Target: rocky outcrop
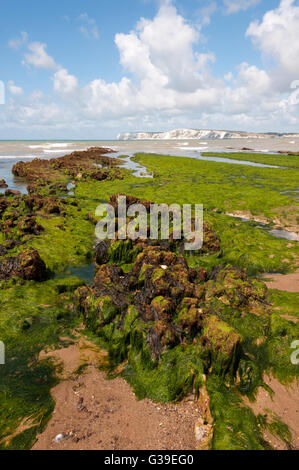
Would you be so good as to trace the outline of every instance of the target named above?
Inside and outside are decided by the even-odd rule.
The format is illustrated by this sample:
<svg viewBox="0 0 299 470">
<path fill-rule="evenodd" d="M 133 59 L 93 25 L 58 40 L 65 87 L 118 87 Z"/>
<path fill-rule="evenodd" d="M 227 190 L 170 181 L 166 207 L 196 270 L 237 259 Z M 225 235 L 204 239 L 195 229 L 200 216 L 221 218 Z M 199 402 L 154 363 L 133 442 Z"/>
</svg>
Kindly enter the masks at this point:
<svg viewBox="0 0 299 470">
<path fill-rule="evenodd" d="M 104 148 L 91 148 L 85 151 L 77 151 L 65 156 L 49 160 L 43 159 L 34 159 L 33 161 L 25 162 L 20 161 L 13 167 L 12 171 L 15 176 L 24 178 L 29 182 L 28 191 L 30 194 L 39 193 L 48 186 L 48 193 L 53 194 L 67 191 L 67 185 L 70 179 L 79 180 L 93 179 L 98 181 L 121 178 L 121 171 L 116 167 L 121 162 L 117 159 L 105 155 L 114 151 Z"/>
<path fill-rule="evenodd" d="M 188 267 L 184 254 L 180 252 L 180 245 L 170 241 L 148 240 L 120 240 L 110 241 L 106 240 L 99 243 L 96 248 L 97 271 L 93 286 L 79 288 L 76 293 L 78 309 L 83 313 L 86 324 L 97 334 L 107 340 L 115 355 L 123 360 L 127 357 L 129 345 L 135 344 L 136 352 L 148 355 L 148 360 L 158 364 L 167 352 L 176 348 L 196 347 L 202 361 L 204 370 L 222 376 L 229 374 L 234 375 L 238 366 L 242 342 L 241 336 L 227 323 L 219 317 L 223 309 L 235 315 L 257 304 L 266 304 L 267 290 L 263 283 L 248 280 L 245 272 L 226 266 L 220 266 L 209 273 L 203 268 L 192 269 Z M 210 226 L 205 225 L 205 241 L 202 254 L 211 253 L 220 249 L 220 241 Z M 130 272 L 124 272 L 120 266 L 124 263 L 133 263 Z M 135 199 L 129 199 L 129 203 L 137 203 Z M 113 196 L 110 200 L 116 202 L 117 198 Z"/>
<path fill-rule="evenodd" d="M 46 266 L 44 262 L 41 258 L 37 250 L 27 250 L 14 257 L 7 257 L 0 259 L 0 280 L 7 280 L 12 277 L 17 277 L 29 281 L 31 280 L 36 281 L 44 281 L 46 278 Z"/>
<path fill-rule="evenodd" d="M 33 195 L 25 198 L 25 204 L 27 208 L 31 211 L 41 211 L 45 214 L 50 215 L 60 215 L 65 214 L 65 211 L 67 202 L 64 198 L 50 197 L 42 197 L 38 195 Z"/>
<path fill-rule="evenodd" d="M 11 196 L 15 197 L 16 196 L 20 196 L 21 194 L 21 192 L 16 190 L 8 189 L 5 192 L 5 196 L 7 197 Z"/>
</svg>

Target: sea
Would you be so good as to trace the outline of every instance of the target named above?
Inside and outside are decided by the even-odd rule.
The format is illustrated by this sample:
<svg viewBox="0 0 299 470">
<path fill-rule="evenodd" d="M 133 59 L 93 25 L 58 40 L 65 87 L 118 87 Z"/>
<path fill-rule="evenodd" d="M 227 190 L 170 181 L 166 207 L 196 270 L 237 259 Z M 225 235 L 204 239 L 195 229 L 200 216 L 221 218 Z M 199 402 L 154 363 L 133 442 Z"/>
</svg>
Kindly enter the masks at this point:
<svg viewBox="0 0 299 470">
<path fill-rule="evenodd" d="M 191 158 L 212 161 L 201 154 L 204 152 L 239 152 L 246 148 L 251 149 L 250 152 L 275 154 L 281 151 L 299 151 L 299 137 L 276 137 L 274 138 L 239 139 L 209 140 L 205 141 L 199 140 L 174 140 L 120 141 L 116 140 L 76 141 L 71 140 L 63 141 L 0 141 L 0 179 L 5 179 L 10 188 L 26 192 L 26 182 L 13 176 L 11 172 L 13 165 L 19 161 L 28 161 L 37 158 L 49 159 L 65 155 L 76 150 L 83 150 L 97 146 L 110 148 L 116 152 L 110 155 L 116 157 L 125 155 L 128 157 L 124 161 L 124 167 L 132 169 L 136 175 L 141 177 L 149 176 L 144 168 L 130 160 L 133 155 L 140 152 Z M 267 167 L 272 165 L 264 165 L 251 162 L 241 161 L 215 157 L 211 160 L 244 165 Z"/>
</svg>

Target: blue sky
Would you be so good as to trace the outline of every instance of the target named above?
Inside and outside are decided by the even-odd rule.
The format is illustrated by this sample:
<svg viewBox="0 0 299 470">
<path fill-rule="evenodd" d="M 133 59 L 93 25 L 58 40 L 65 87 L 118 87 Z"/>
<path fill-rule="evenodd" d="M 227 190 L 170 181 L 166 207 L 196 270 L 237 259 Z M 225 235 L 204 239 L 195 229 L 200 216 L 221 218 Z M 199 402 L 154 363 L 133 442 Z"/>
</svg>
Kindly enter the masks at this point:
<svg viewBox="0 0 299 470">
<path fill-rule="evenodd" d="M 114 139 L 119 132 L 165 130 L 182 127 L 267 131 L 299 132 L 299 109 L 296 96 L 296 89 L 299 78 L 299 2 L 295 0 L 177 0 L 113 0 L 109 2 L 98 0 L 69 0 L 46 2 L 29 0 L 5 2 L 1 7 L 0 24 L 0 78 L 6 87 L 6 103 L 0 106 L 0 139 L 46 138 Z"/>
</svg>

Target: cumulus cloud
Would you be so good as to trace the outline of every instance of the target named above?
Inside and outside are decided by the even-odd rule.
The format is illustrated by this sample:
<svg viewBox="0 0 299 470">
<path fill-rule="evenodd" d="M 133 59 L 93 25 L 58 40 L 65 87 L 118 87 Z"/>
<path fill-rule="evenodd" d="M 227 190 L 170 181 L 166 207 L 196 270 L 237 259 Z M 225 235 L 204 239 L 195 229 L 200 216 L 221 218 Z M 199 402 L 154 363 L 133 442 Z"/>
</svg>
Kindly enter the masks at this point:
<svg viewBox="0 0 299 470">
<path fill-rule="evenodd" d="M 141 19 L 135 31 L 128 34 L 117 34 L 115 40 L 117 46 L 120 52 L 120 58 L 122 65 L 132 73 L 137 74 L 145 80 L 149 79 L 175 91 L 192 92 L 203 86 L 203 80 L 207 63 L 214 60 L 214 56 L 210 54 L 202 54 L 194 53 L 193 46 L 199 41 L 200 31 L 189 24 L 185 20 L 169 2 L 162 5 L 157 15 L 153 20 Z"/>
<path fill-rule="evenodd" d="M 13 95 L 21 95 L 23 94 L 23 90 L 22 88 L 15 85 L 14 81 L 10 80 L 12 81 L 8 81 L 8 88 L 9 92 Z"/>
<path fill-rule="evenodd" d="M 286 88 L 289 88 L 291 81 L 299 78 L 299 33 L 299 5 L 297 1 L 293 0 L 282 0 L 278 8 L 267 12 L 261 21 L 256 21 L 251 23 L 246 33 L 259 48 L 263 53 L 272 57 L 276 63 L 277 67 L 276 73 L 276 86 L 282 91 L 286 91 Z"/>
<path fill-rule="evenodd" d="M 16 101 L 10 102 L 6 117 L 20 125 L 45 126 L 55 129 L 65 126 L 96 131 L 101 126 L 126 130 L 156 130 L 177 127 L 193 127 L 230 128 L 253 130 L 282 130 L 282 126 L 294 126 L 298 121 L 298 104 L 288 101 L 288 96 L 283 96 L 276 84 L 283 73 L 290 78 L 297 68 L 275 38 L 272 49 L 267 28 L 271 29 L 270 36 L 289 35 L 285 43 L 295 38 L 294 30 L 298 31 L 297 7 L 294 1 L 283 0 L 278 9 L 268 12 L 260 22 L 250 24 L 247 34 L 263 52 L 276 59 L 277 65 L 270 70 L 245 62 L 222 78 L 214 78 L 210 64 L 216 59 L 213 53 L 200 50 L 201 28 L 188 23 L 171 2 L 164 2 L 153 19 L 142 18 L 131 32 L 115 34 L 115 42 L 124 71 L 124 76 L 117 82 L 108 82 L 99 77 L 80 87 L 78 79 L 65 68 L 56 65 L 55 60 L 46 53 L 46 44 L 34 43 L 28 45 L 31 53 L 28 64 L 52 70 L 53 95 L 25 98 L 16 95 Z M 289 91 L 290 82 L 284 91 Z M 283 34 L 280 30 L 283 23 Z"/>
<path fill-rule="evenodd" d="M 77 89 L 78 85 L 78 81 L 76 77 L 70 74 L 69 74 L 67 70 L 63 68 L 61 68 L 54 74 L 53 79 L 53 87 L 55 92 L 63 94 L 68 94 L 72 93 Z"/>
<path fill-rule="evenodd" d="M 24 64 L 29 65 L 36 67 L 36 68 L 49 69 L 49 70 L 58 68 L 53 58 L 47 54 L 46 50 L 47 46 L 46 44 L 38 42 L 33 42 L 28 45 L 28 50 L 31 52 L 24 54 Z"/>
<path fill-rule="evenodd" d="M 241 85 L 245 86 L 247 90 L 253 94 L 258 95 L 262 95 L 264 96 L 271 91 L 271 79 L 269 75 L 266 71 L 259 68 L 255 66 L 251 66 L 245 62 L 240 65 L 239 70 L 238 80 Z"/>
</svg>

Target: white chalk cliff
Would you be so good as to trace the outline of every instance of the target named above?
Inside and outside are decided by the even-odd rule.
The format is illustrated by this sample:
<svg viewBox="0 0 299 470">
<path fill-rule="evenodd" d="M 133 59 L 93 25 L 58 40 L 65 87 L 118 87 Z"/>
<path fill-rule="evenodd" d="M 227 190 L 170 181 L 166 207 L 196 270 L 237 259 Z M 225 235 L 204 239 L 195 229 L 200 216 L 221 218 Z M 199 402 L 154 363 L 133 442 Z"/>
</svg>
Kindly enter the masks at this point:
<svg viewBox="0 0 299 470">
<path fill-rule="evenodd" d="M 166 132 L 148 132 L 126 133 L 118 134 L 117 139 L 122 141 L 133 140 L 202 140 L 235 139 L 239 139 L 243 138 L 246 139 L 250 138 L 255 139 L 283 137 L 283 134 L 267 133 L 269 134 L 240 132 L 235 131 L 207 130 L 185 129 L 178 129 Z M 299 137 L 299 133 L 295 135 L 285 134 L 289 137 Z"/>
</svg>

